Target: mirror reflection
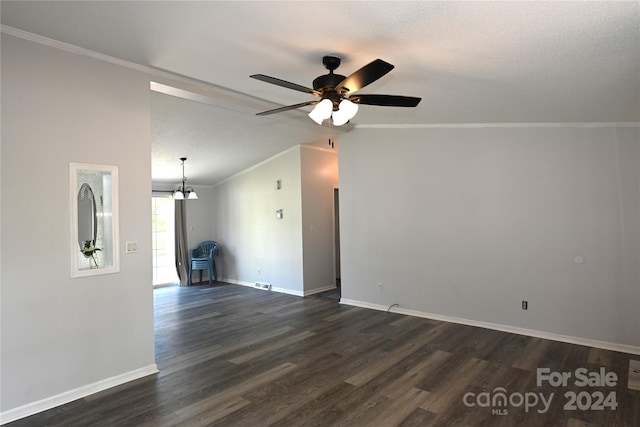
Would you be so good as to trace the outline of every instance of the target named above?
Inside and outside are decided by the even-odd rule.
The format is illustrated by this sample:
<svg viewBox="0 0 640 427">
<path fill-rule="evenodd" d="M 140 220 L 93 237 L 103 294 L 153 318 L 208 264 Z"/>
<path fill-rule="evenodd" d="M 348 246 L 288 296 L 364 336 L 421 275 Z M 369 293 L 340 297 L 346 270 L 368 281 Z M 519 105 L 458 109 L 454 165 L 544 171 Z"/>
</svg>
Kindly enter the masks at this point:
<svg viewBox="0 0 640 427">
<path fill-rule="evenodd" d="M 96 256 L 96 252 L 102 250 L 96 247 L 97 231 L 97 211 L 95 197 L 93 191 L 88 183 L 83 183 L 80 188 L 77 197 L 78 231 L 78 243 L 83 256 L 88 259 L 90 268 L 98 268 L 98 260 Z"/>
</svg>

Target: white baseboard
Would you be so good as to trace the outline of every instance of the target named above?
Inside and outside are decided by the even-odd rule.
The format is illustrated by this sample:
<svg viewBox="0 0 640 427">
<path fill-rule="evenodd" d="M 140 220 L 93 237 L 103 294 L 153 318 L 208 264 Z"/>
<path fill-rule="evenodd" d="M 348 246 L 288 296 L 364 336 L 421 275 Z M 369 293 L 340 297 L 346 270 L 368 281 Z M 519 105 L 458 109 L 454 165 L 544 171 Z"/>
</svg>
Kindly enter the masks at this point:
<svg viewBox="0 0 640 427">
<path fill-rule="evenodd" d="M 304 293 L 302 291 L 290 290 L 292 289 L 277 287 L 272 285 L 270 291 L 288 294 L 298 296 L 304 296 Z M 220 281 L 233 284 L 250 287 L 256 289 L 262 289 L 255 287 L 255 283 L 242 281 L 233 279 L 225 278 L 221 278 Z"/>
<path fill-rule="evenodd" d="M 285 288 L 283 288 L 272 286 L 272 291 L 296 296 L 303 297 L 304 295 L 303 291 L 298 291 Z"/>
<path fill-rule="evenodd" d="M 286 288 L 277 287 L 272 285 L 270 291 L 276 292 L 283 293 L 296 296 L 304 297 L 335 289 L 336 287 L 335 285 L 331 285 L 306 291 L 301 291 L 293 290 Z M 256 288 L 255 283 L 226 278 L 221 278 L 220 281 L 224 282 L 238 285 L 245 286 L 257 289 L 262 289 L 260 288 Z"/>
<path fill-rule="evenodd" d="M 219 281 L 222 282 L 234 284 L 244 286 L 255 288 L 255 283 L 248 282 L 227 278 L 220 278 Z"/>
<path fill-rule="evenodd" d="M 73 401 L 110 388 L 153 374 L 158 373 L 157 365 L 154 364 L 122 374 L 74 389 L 34 402 L 0 413 L 0 424 L 5 424 Z"/>
<path fill-rule="evenodd" d="M 478 321 L 450 316 L 429 313 L 407 309 L 394 305 L 390 307 L 366 302 L 341 298 L 340 303 L 342 304 L 396 313 L 431 319 L 500 331 L 505 332 L 557 341 L 620 352 L 637 355 L 640 355 L 640 347 L 629 345 L 596 340 L 585 338 L 569 336 L 547 332 L 528 329 L 511 326 Z"/>
<path fill-rule="evenodd" d="M 333 290 L 337 288 L 335 285 L 329 285 L 321 288 L 317 288 L 307 291 L 304 292 L 304 296 L 309 296 L 317 294 L 328 291 Z"/>
</svg>

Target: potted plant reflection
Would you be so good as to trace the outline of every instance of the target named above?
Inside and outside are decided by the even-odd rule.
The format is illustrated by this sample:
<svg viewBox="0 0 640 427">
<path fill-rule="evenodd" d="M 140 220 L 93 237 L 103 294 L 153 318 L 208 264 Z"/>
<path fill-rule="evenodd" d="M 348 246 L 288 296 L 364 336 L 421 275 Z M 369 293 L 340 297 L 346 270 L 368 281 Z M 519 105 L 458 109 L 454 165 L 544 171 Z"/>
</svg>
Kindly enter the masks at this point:
<svg viewBox="0 0 640 427">
<path fill-rule="evenodd" d="M 95 247 L 95 242 L 92 240 L 85 240 L 82 247 L 81 251 L 84 256 L 89 259 L 90 268 L 98 268 L 97 260 L 95 255 L 96 251 L 101 251 L 101 249 Z M 91 261 L 94 261 L 92 266 Z"/>
</svg>

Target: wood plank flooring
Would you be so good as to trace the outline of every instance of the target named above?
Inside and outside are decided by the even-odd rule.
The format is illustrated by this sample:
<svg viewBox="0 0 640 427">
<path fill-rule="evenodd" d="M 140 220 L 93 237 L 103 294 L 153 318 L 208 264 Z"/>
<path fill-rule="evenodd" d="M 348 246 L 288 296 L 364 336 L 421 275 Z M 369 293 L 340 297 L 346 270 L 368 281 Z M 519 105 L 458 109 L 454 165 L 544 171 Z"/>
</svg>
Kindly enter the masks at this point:
<svg viewBox="0 0 640 427">
<path fill-rule="evenodd" d="M 155 289 L 156 358 L 160 373 L 102 392 L 9 424 L 13 426 L 444 426 L 640 426 L 640 392 L 627 389 L 629 359 L 640 357 L 621 353 L 396 314 L 340 305 L 336 301 L 318 296 L 303 298 L 222 283 L 185 287 L 168 287 Z M 602 367 L 618 376 L 616 387 L 579 387 L 572 376 L 566 386 L 553 387 L 547 382 L 537 387 L 537 368 L 549 368 L 551 372 L 573 372 L 580 367 L 596 373 Z M 567 392 L 583 393 L 577 403 L 585 407 L 602 394 L 614 392 L 618 408 L 565 410 Z M 542 402 L 525 409 L 524 398 L 533 402 L 533 395 L 552 401 L 545 412 Z M 502 389 L 508 399 L 505 406 L 490 403 Z"/>
</svg>

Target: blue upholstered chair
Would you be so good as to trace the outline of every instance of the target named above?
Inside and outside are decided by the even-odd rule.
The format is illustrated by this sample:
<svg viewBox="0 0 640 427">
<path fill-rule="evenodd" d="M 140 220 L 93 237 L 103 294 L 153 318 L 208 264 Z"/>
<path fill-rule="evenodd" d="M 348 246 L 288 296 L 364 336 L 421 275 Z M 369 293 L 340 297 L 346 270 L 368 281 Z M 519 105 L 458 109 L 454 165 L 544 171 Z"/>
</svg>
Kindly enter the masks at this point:
<svg viewBox="0 0 640 427">
<path fill-rule="evenodd" d="M 204 241 L 195 248 L 190 251 L 190 264 L 188 281 L 188 285 L 192 285 L 192 276 L 193 270 L 199 270 L 200 274 L 200 283 L 202 280 L 202 271 L 206 269 L 208 273 L 209 284 L 211 284 L 212 276 L 216 282 L 217 280 L 217 273 L 215 261 L 215 258 L 218 254 L 219 244 L 214 241 Z"/>
</svg>

